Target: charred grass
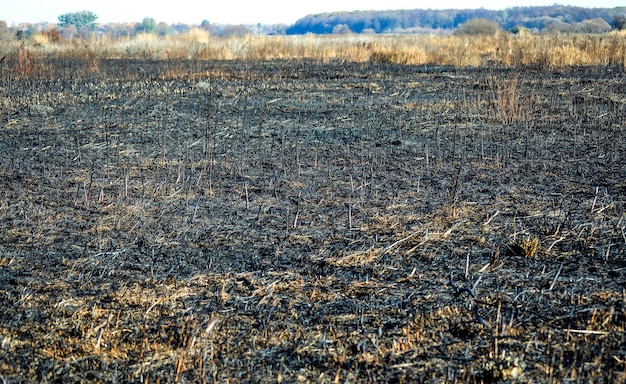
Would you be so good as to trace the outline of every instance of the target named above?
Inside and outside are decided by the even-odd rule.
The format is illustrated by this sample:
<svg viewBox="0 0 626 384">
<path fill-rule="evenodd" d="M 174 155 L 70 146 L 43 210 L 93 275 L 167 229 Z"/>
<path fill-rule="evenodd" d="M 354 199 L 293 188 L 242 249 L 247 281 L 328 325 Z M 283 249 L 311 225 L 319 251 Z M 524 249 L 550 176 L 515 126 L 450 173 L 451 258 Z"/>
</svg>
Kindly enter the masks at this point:
<svg viewBox="0 0 626 384">
<path fill-rule="evenodd" d="M 48 60 L 40 72 L 21 77 L 5 62 L 0 85 L 0 377 L 3 382 L 370 382 L 617 382 L 626 379 L 625 316 L 626 254 L 625 86 L 622 73 L 602 66 L 556 70 L 414 66 L 307 61 L 240 62 L 116 60 Z"/>
</svg>

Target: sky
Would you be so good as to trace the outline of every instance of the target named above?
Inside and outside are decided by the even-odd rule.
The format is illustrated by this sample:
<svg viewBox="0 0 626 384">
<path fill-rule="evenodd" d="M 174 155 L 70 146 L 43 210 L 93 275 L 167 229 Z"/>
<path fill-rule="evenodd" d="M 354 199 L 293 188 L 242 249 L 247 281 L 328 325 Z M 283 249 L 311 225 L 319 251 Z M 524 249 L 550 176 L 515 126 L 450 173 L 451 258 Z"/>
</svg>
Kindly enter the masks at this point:
<svg viewBox="0 0 626 384">
<path fill-rule="evenodd" d="M 468 1 L 448 0 L 427 1 L 395 0 L 307 0 L 303 1 L 265 0 L 250 1 L 232 0 L 175 0 L 171 1 L 155 0 L 43 0 L 0 0 L 4 5 L 0 7 L 0 20 L 6 21 L 9 26 L 22 22 L 38 23 L 43 22 L 57 23 L 59 15 L 86 10 L 97 14 L 99 23 L 122 22 L 140 22 L 146 17 L 153 17 L 157 22 L 199 24 L 205 19 L 213 23 L 226 24 L 291 24 L 307 14 L 340 11 L 406 9 L 428 9 L 471 8 L 502 9 L 515 6 L 535 6 L 559 4 L 587 7 L 604 7 L 609 8 L 624 6 L 624 0 L 564 0 L 560 2 L 553 0 L 472 0 Z"/>
</svg>

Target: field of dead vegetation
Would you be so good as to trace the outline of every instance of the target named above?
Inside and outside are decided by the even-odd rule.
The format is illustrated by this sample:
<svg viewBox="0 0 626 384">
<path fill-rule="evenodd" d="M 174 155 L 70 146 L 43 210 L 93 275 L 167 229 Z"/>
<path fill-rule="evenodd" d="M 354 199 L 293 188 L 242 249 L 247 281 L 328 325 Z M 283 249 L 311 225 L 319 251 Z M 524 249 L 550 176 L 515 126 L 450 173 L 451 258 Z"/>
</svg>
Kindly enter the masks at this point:
<svg viewBox="0 0 626 384">
<path fill-rule="evenodd" d="M 533 68 L 468 68 L 304 60 L 238 62 L 178 60 L 49 60 L 25 75 L 11 59 L 0 63 L 0 382 L 118 382 L 141 383 L 166 382 L 352 382 L 620 382 L 626 380 L 626 87 L 623 68 L 579 67 L 553 70 Z"/>
</svg>

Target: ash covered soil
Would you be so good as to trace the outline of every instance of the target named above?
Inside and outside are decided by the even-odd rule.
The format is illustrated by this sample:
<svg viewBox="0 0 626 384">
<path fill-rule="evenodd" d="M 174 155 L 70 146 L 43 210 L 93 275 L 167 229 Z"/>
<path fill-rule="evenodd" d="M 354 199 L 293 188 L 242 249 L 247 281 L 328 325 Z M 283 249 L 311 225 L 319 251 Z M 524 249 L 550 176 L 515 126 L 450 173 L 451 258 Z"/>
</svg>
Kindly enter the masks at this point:
<svg viewBox="0 0 626 384">
<path fill-rule="evenodd" d="M 29 75 L 20 75 L 11 61 L 3 63 L 0 90 L 0 378 L 4 382 L 498 382 L 616 382 L 626 380 L 626 212 L 626 85 L 623 72 L 609 68 L 576 68 L 556 70 L 486 68 L 478 69 L 307 61 L 233 62 L 88 60 L 41 61 Z"/>
</svg>

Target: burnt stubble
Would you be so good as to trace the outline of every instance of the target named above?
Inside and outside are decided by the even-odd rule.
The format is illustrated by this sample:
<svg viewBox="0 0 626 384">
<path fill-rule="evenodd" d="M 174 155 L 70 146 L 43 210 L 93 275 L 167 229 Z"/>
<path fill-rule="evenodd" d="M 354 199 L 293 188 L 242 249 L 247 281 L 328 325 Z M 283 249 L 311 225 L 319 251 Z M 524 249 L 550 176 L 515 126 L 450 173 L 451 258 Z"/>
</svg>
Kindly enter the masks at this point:
<svg viewBox="0 0 626 384">
<path fill-rule="evenodd" d="M 0 372 L 3 382 L 295 382 L 399 382 L 594 381 L 617 382 L 625 380 L 626 190 L 625 89 L 622 72 L 609 68 L 573 68 L 554 71 L 531 68 L 464 68 L 307 61 L 232 62 L 105 60 L 50 60 L 36 73 L 20 76 L 6 63 L 0 83 Z M 534 248 L 511 251 L 513 245 L 530 243 Z"/>
</svg>

